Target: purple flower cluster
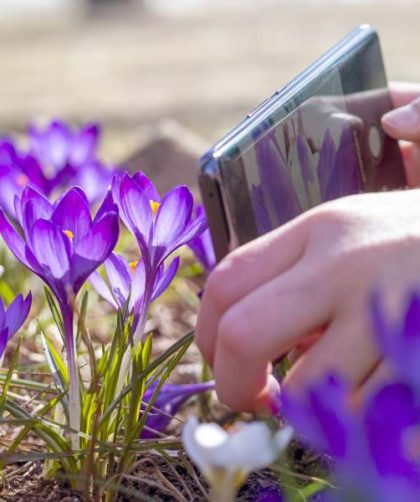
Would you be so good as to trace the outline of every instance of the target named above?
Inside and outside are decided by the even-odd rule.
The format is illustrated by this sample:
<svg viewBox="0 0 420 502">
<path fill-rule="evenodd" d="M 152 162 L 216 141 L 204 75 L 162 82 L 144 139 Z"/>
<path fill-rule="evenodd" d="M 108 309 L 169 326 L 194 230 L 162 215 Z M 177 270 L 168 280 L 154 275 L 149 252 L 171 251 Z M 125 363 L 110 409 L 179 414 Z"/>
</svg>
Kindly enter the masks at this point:
<svg viewBox="0 0 420 502">
<path fill-rule="evenodd" d="M 302 397 L 297 397 L 284 390 L 282 398 L 284 414 L 300 434 L 316 449 L 331 456 L 334 461 L 336 482 L 340 486 L 339 490 L 327 492 L 323 500 L 333 502 L 344 502 L 348 500 L 367 502 L 393 502 L 399 500 L 414 502 L 420 499 L 420 466 L 417 446 L 419 441 L 420 411 L 420 396 L 418 360 L 420 353 L 420 300 L 418 294 L 412 293 L 404 317 L 393 324 L 386 320 L 379 296 L 376 292 L 372 297 L 371 310 L 374 331 L 384 357 L 391 363 L 395 372 L 395 378 L 370 395 L 360 408 L 350 406 L 350 388 L 344 380 L 335 375 L 328 375 L 313 384 Z"/>
<path fill-rule="evenodd" d="M 79 130 L 75 130 L 63 122 L 55 120 L 42 129 L 30 125 L 26 140 L 27 145 L 25 149 L 20 149 L 15 142 L 9 139 L 3 139 L 0 143 L 0 205 L 10 216 L 14 216 L 14 198 L 21 195 L 24 186 L 31 186 L 41 193 L 47 196 L 59 193 L 74 186 L 78 186 L 82 188 L 90 202 L 96 202 L 104 196 L 117 169 L 107 167 L 97 158 L 97 150 L 100 132 L 98 124 L 89 124 L 82 126 Z"/>
<path fill-rule="evenodd" d="M 76 296 L 88 278 L 98 293 L 115 308 L 133 315 L 132 328 L 135 343 L 139 342 L 143 333 L 150 303 L 165 291 L 177 272 L 180 260 L 177 256 L 167 263 L 167 258 L 182 245 L 190 243 L 207 269 L 214 265 L 214 256 L 208 234 L 202 235 L 208 227 L 202 207 L 193 216 L 193 196 L 186 186 L 175 187 L 161 198 L 151 181 L 140 172 L 133 176 L 105 168 L 97 158 L 99 127 L 91 123 L 76 131 L 61 121 L 53 121 L 43 129 L 30 126 L 28 133 L 26 150 L 20 150 L 12 140 L 0 141 L 0 234 L 11 251 L 19 261 L 46 283 L 55 296 L 62 318 L 62 328 L 69 372 L 69 424 L 71 429 L 79 431 L 81 415 L 80 388 L 76 341 L 73 329 Z M 154 410 L 147 419 L 145 431 L 163 431 L 181 404 L 193 394 L 207 390 L 212 387 L 211 383 L 187 386 L 163 385 L 154 404 Z M 31 304 L 30 293 L 25 300 L 20 294 L 6 311 L 0 299 L 0 360 L 8 342 L 27 317 Z M 113 252 L 118 240 L 120 217 L 135 237 L 139 246 L 140 260 L 128 263 L 124 257 Z M 119 384 L 125 381 L 129 372 L 126 366 L 128 356 L 121 366 Z M 91 216 L 91 204 L 103 198 L 95 217 Z M 79 436 L 72 431 L 72 448 L 77 449 L 79 445 Z M 155 387 L 151 386 L 144 397 L 146 403 L 150 401 Z M 96 270 L 103 263 L 106 277 L 102 277 Z M 53 202 L 49 199 L 53 194 L 57 199 Z"/>
</svg>

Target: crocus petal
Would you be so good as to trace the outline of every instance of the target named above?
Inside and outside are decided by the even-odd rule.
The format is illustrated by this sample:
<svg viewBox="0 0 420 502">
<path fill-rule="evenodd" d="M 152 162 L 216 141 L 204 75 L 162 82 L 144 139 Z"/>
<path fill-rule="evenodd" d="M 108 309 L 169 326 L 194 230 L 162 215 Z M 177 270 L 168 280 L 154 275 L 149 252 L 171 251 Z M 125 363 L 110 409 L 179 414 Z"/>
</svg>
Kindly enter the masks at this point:
<svg viewBox="0 0 420 502">
<path fill-rule="evenodd" d="M 89 280 L 96 292 L 101 296 L 108 302 L 117 310 L 119 306 L 112 295 L 109 287 L 101 276 L 98 271 L 94 271 L 89 277 Z"/>
<path fill-rule="evenodd" d="M 153 245 L 157 247 L 169 247 L 180 238 L 187 227 L 191 217 L 193 202 L 193 198 L 190 191 L 187 187 L 181 186 L 173 189 L 164 196 L 158 210 L 154 227 L 153 241 Z"/>
<path fill-rule="evenodd" d="M 30 231 L 31 245 L 33 253 L 39 264 L 47 269 L 55 279 L 61 279 L 70 270 L 70 247 L 69 240 L 61 230 L 56 225 L 49 221 L 45 220 L 38 220 Z"/>
<path fill-rule="evenodd" d="M 22 295 L 18 295 L 10 305 L 7 310 L 6 317 L 6 322 L 8 329 L 9 333 L 8 337 L 11 338 L 22 325 L 26 319 L 29 313 L 31 307 L 32 299 L 31 293 L 30 292 L 24 300 Z"/>
<path fill-rule="evenodd" d="M 125 260 L 120 256 L 112 253 L 104 263 L 105 268 L 108 278 L 109 283 L 112 289 L 112 292 L 120 308 L 123 309 L 124 306 L 130 294 L 131 284 L 131 276 L 129 268 Z"/>
<path fill-rule="evenodd" d="M 78 242 L 74 249 L 72 261 L 72 271 L 71 273 L 74 293 L 77 293 L 89 275 L 109 256 L 116 244 L 118 237 L 118 216 L 116 212 L 112 212 L 104 215 L 101 219 L 94 223 L 89 231 L 82 240 Z"/>
<path fill-rule="evenodd" d="M 203 424 L 199 424 L 198 419 L 191 415 L 187 420 L 182 431 L 182 438 L 184 447 L 188 455 L 197 465 L 204 474 L 214 465 L 212 455 L 213 450 L 224 446 L 227 442 L 229 438 L 229 434 L 221 427 L 217 424 L 213 423 Z"/>
<path fill-rule="evenodd" d="M 86 202 L 85 198 L 81 196 L 78 189 L 71 189 L 62 197 L 56 207 L 52 216 L 52 221 L 63 230 L 67 230 L 72 232 L 75 246 L 82 239 L 84 238 L 89 231 L 91 226 L 91 218 L 88 204 Z"/>
<path fill-rule="evenodd" d="M 150 202 L 151 199 L 156 202 L 160 202 L 160 196 L 156 188 L 149 178 L 140 171 L 138 171 L 133 175 L 133 179 L 138 186 Z"/>
<path fill-rule="evenodd" d="M 7 328 L 3 328 L 5 329 L 0 330 L 0 364 L 1 366 L 2 358 L 2 357 L 5 351 L 7 343 L 9 339 L 8 333 L 8 329 Z"/>
<path fill-rule="evenodd" d="M 120 191 L 120 213 L 124 222 L 136 237 L 140 234 L 146 242 L 148 241 L 151 228 L 152 228 L 153 217 L 152 210 L 150 206 L 150 201 L 133 180 L 128 175 L 124 175 L 121 182 Z"/>
<path fill-rule="evenodd" d="M 5 324 L 5 311 L 3 302 L 0 296 L 0 330 L 2 330 L 4 328 Z"/>
<path fill-rule="evenodd" d="M 118 214 L 118 207 L 113 198 L 113 194 L 110 189 L 106 194 L 101 205 L 100 206 L 94 218 L 93 222 L 95 223 L 107 213 L 112 212 L 117 212 Z"/>
<path fill-rule="evenodd" d="M 136 311 L 142 307 L 141 303 L 143 298 L 146 284 L 146 274 L 144 262 L 141 259 L 137 265 L 131 280 L 131 292 L 129 309 L 131 310 L 134 308 Z"/>
<path fill-rule="evenodd" d="M 87 234 L 78 242 L 75 245 L 74 251 L 78 256 L 96 261 L 99 263 L 103 262 L 110 254 L 117 242 L 119 230 L 118 225 L 118 215 L 114 212 L 110 212 L 94 223 Z"/>
<path fill-rule="evenodd" d="M 0 208 L 0 232 L 4 240 L 11 251 L 19 261 L 32 270 L 33 268 L 29 263 L 26 253 L 26 246 L 24 241 L 20 235 L 16 231 L 8 221 L 4 215 L 3 211 Z"/>
<path fill-rule="evenodd" d="M 273 447 L 273 435 L 265 423 L 261 422 L 254 423 L 244 424 L 243 427 L 229 435 L 228 441 L 224 444 L 214 448 L 211 457 L 213 465 L 217 466 L 236 467 L 246 472 L 250 472 L 266 466 L 274 461 L 279 453 Z"/>
<path fill-rule="evenodd" d="M 92 161 L 86 163 L 78 169 L 75 178 L 75 182 L 81 186 L 85 192 L 88 198 L 91 202 L 95 202 L 104 196 L 110 186 L 115 169 L 112 170 L 107 168 L 97 161 Z"/>
<path fill-rule="evenodd" d="M 86 124 L 78 134 L 74 134 L 71 151 L 70 152 L 70 162 L 75 165 L 81 165 L 90 160 L 94 156 L 98 143 L 100 129 L 98 124 Z"/>
<path fill-rule="evenodd" d="M 152 298 L 152 302 L 157 298 L 165 291 L 172 281 L 176 274 L 180 263 L 180 258 L 176 257 L 164 271 L 155 283 Z"/>
<path fill-rule="evenodd" d="M 31 229 L 36 221 L 39 219 L 49 220 L 53 213 L 54 208 L 47 198 L 29 186 L 23 190 L 21 201 L 21 209 L 24 229 Z"/>
</svg>

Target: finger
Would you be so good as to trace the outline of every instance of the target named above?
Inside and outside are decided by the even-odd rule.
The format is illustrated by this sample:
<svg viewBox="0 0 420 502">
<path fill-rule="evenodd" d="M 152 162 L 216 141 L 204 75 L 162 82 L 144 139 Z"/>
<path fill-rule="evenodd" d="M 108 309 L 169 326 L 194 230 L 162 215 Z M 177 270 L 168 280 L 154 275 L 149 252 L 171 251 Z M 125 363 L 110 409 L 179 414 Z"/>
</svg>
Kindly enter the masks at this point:
<svg viewBox="0 0 420 502">
<path fill-rule="evenodd" d="M 390 92 L 393 105 L 396 108 L 404 106 L 410 103 L 420 97 L 420 84 L 415 83 L 399 82 L 390 82 L 389 85 Z"/>
<path fill-rule="evenodd" d="M 314 380 L 319 379 L 326 371 L 340 374 L 355 387 L 361 383 L 378 362 L 379 356 L 372 336 L 366 324 L 356 315 L 351 316 L 347 315 L 343 317 L 339 317 L 332 322 L 322 338 L 309 349 L 292 367 L 283 382 L 292 392 L 298 393 L 305 389 Z"/>
<path fill-rule="evenodd" d="M 396 139 L 401 140 L 416 142 L 420 143 L 420 98 L 418 98 L 408 104 L 386 113 L 382 118 L 382 126 L 386 133 Z"/>
<path fill-rule="evenodd" d="M 290 273 L 271 281 L 250 294 L 228 310 L 221 319 L 217 336 L 214 361 L 214 373 L 216 381 L 216 390 L 220 399 L 235 410 L 255 410 L 261 405 L 261 401 L 268 398 L 269 388 L 267 377 L 268 362 L 291 349 L 303 337 L 309 332 L 330 321 L 334 293 L 334 284 L 309 279 L 308 270 L 297 266 Z"/>
<path fill-rule="evenodd" d="M 316 329 L 308 335 L 291 350 L 288 355 L 288 359 L 291 364 L 296 363 L 298 359 L 318 341 L 325 331 L 325 327 L 321 327 L 323 328 Z"/>
<path fill-rule="evenodd" d="M 411 188 L 420 187 L 420 144 L 413 143 L 409 142 L 400 142 L 400 148 L 403 158 L 406 174 L 408 185 Z"/>
<path fill-rule="evenodd" d="M 355 391 L 352 397 L 351 402 L 352 406 L 359 407 L 363 404 L 386 383 L 391 382 L 394 376 L 394 372 L 388 361 L 382 360 L 368 377 Z"/>
<path fill-rule="evenodd" d="M 206 360 L 212 365 L 215 339 L 220 318 L 229 307 L 258 287 L 287 270 L 298 261 L 304 250 L 306 239 L 306 226 L 298 219 L 239 248 L 227 256 L 212 273 L 207 281 L 202 299 L 196 330 L 196 342 Z"/>
</svg>

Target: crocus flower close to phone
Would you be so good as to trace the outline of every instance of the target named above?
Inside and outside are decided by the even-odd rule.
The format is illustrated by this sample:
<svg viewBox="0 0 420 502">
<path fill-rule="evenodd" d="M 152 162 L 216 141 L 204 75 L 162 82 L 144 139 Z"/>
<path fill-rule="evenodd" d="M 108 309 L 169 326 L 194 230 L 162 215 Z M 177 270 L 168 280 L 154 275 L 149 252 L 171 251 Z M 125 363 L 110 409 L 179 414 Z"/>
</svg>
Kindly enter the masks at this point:
<svg viewBox="0 0 420 502">
<path fill-rule="evenodd" d="M 132 177 L 125 173 L 114 178 L 113 187 L 113 197 L 119 208 L 121 217 L 126 225 L 137 239 L 145 264 L 146 271 L 151 270 L 156 270 L 166 257 L 178 248 L 187 243 L 206 229 L 207 225 L 204 215 L 192 219 L 193 198 L 192 194 L 186 186 L 178 186 L 171 190 L 161 199 L 156 189 L 149 179 L 142 173 L 138 172 Z"/>
<path fill-rule="evenodd" d="M 2 300 L 0 297 L 0 362 L 2 359 L 6 346 L 8 342 L 23 324 L 29 313 L 32 301 L 31 292 L 24 299 L 22 295 L 18 295 L 9 306 L 6 310 Z"/>
</svg>

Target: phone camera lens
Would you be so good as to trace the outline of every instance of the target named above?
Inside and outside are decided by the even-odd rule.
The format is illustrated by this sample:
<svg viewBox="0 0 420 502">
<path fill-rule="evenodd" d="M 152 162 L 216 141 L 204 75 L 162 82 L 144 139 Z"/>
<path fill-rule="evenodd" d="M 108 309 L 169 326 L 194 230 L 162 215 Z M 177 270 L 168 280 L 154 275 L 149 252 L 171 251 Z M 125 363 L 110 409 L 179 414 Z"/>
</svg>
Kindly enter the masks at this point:
<svg viewBox="0 0 420 502">
<path fill-rule="evenodd" d="M 369 127 L 368 138 L 369 148 L 372 156 L 376 159 L 380 157 L 382 150 L 382 139 L 381 134 L 378 127 L 374 124 Z"/>
</svg>

